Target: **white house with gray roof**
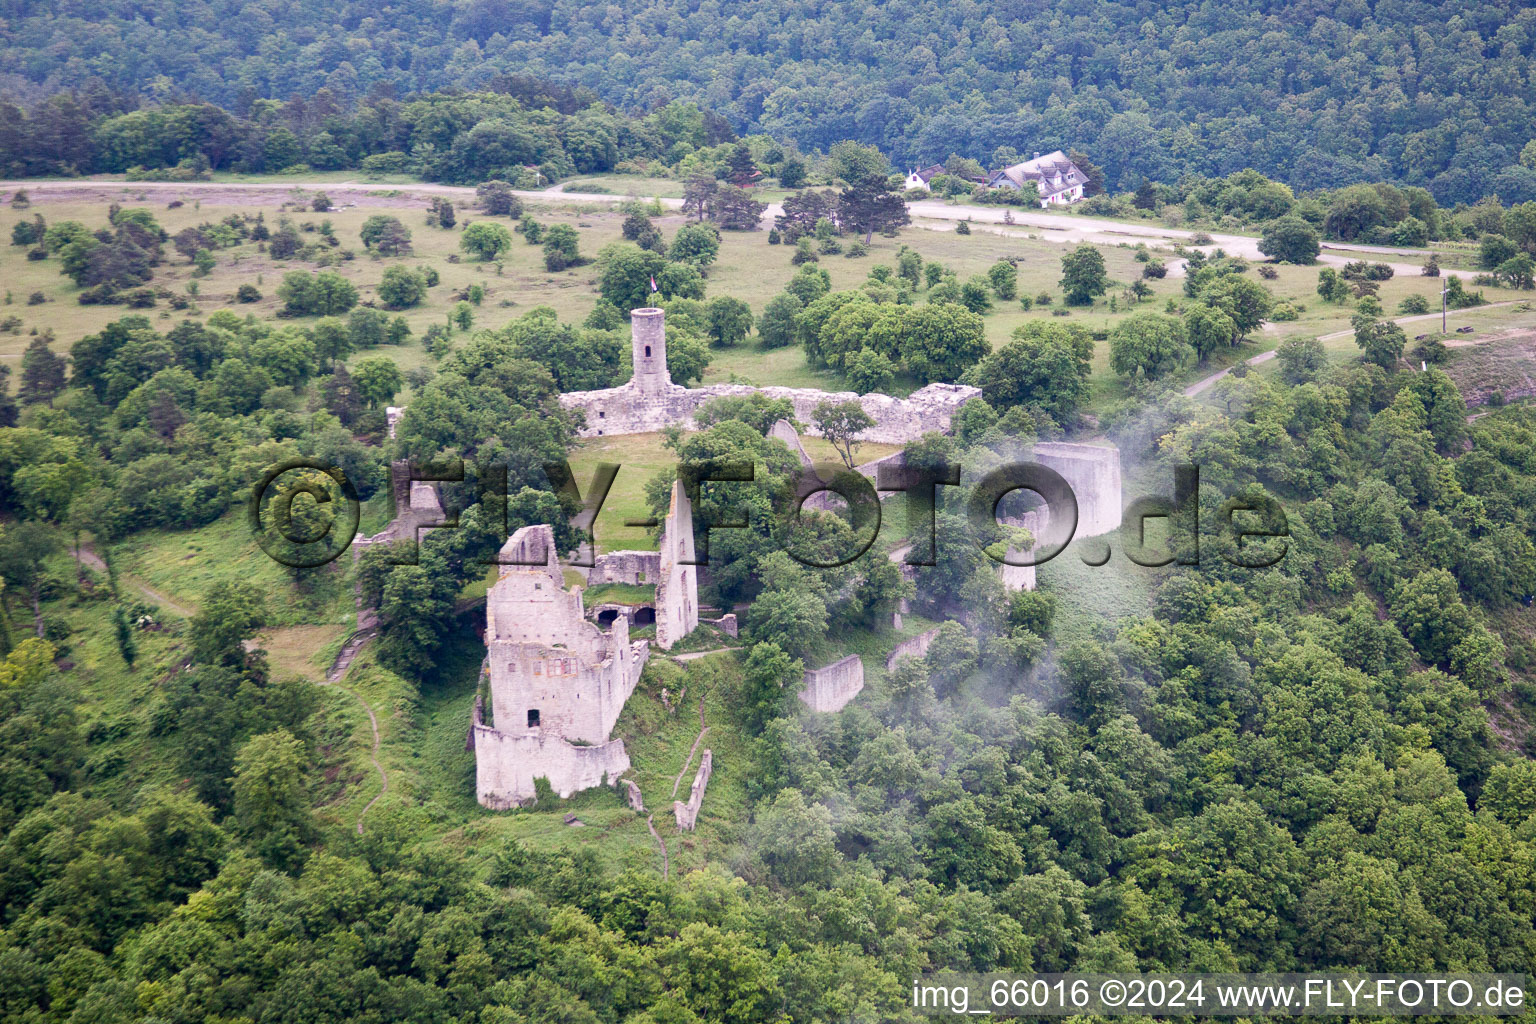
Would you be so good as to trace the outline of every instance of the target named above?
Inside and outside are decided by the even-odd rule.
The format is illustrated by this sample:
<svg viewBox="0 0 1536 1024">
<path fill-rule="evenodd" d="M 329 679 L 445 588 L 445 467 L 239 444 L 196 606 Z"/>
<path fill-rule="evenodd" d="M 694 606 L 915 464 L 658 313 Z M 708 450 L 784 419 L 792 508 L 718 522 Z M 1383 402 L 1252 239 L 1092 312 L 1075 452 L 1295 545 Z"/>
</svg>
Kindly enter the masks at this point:
<svg viewBox="0 0 1536 1024">
<path fill-rule="evenodd" d="M 1039 192 L 1041 209 L 1056 205 L 1067 205 L 1083 198 L 1088 177 L 1062 151 L 1056 150 L 1044 155 L 1037 154 L 1030 160 L 995 171 L 988 177 L 988 187 L 1020 189 L 1027 183 L 1034 183 Z"/>
</svg>

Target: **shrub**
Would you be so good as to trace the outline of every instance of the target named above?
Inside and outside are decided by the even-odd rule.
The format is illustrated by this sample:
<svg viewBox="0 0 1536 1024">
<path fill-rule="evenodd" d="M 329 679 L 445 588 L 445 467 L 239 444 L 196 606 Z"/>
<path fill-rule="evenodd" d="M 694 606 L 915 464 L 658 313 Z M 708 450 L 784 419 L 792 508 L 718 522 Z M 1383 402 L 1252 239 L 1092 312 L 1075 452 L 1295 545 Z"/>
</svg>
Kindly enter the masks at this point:
<svg viewBox="0 0 1536 1024">
<path fill-rule="evenodd" d="M 1419 294 L 1413 294 L 1406 297 L 1399 303 L 1398 312 L 1405 315 L 1420 315 L 1430 313 L 1430 308 L 1426 297 Z"/>
<path fill-rule="evenodd" d="M 523 216 L 523 206 L 521 200 L 513 194 L 508 182 L 497 180 L 483 182 L 477 186 L 476 192 L 483 210 L 488 214 L 494 216 L 505 216 L 515 220 Z"/>
<path fill-rule="evenodd" d="M 384 255 L 393 256 L 410 253 L 412 246 L 412 236 L 410 231 L 396 216 L 377 214 L 369 217 L 361 228 L 360 237 L 366 248 Z"/>
<path fill-rule="evenodd" d="M 545 267 L 548 272 L 557 272 L 570 267 L 578 266 L 585 262 L 580 255 L 578 247 L 579 237 L 576 229 L 568 225 L 561 224 L 552 226 L 546 233 L 543 245 Z"/>
<path fill-rule="evenodd" d="M 253 285 L 248 282 L 239 286 L 236 293 L 236 298 L 238 302 L 245 303 L 252 303 L 260 301 L 263 297 L 260 291 Z"/>
<path fill-rule="evenodd" d="M 460 238 L 460 248 L 482 261 L 492 260 L 511 246 L 511 235 L 503 225 L 487 222 L 478 222 L 469 226 Z"/>
<path fill-rule="evenodd" d="M 429 286 L 425 277 L 421 272 L 404 267 L 394 266 L 386 269 L 377 290 L 380 299 L 388 309 L 405 309 L 419 304 L 425 297 Z"/>
<path fill-rule="evenodd" d="M 45 293 L 41 291 L 33 291 L 28 298 L 28 305 L 38 305 L 43 304 L 47 301 Z"/>
</svg>

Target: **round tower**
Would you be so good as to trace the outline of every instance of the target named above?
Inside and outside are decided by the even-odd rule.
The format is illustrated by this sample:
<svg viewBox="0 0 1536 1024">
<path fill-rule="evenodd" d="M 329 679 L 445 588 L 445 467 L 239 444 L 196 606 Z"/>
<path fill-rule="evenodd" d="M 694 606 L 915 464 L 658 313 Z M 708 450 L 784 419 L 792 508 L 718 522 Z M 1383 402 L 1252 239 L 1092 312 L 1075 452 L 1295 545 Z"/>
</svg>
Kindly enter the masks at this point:
<svg viewBox="0 0 1536 1024">
<path fill-rule="evenodd" d="M 659 394 L 668 390 L 672 384 L 667 366 L 664 311 L 658 308 L 639 308 L 631 311 L 633 369 L 633 386 L 645 394 Z"/>
</svg>

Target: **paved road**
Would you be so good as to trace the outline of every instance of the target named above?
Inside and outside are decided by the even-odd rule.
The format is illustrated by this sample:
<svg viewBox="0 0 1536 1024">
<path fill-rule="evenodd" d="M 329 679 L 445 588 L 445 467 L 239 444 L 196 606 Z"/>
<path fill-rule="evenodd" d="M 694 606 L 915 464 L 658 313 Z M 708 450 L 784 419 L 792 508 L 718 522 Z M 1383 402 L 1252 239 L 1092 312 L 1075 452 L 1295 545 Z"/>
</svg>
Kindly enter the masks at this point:
<svg viewBox="0 0 1536 1024">
<path fill-rule="evenodd" d="M 1125 222 L 1087 216 L 1065 215 L 993 206 L 954 205 L 933 201 L 910 202 L 909 211 L 915 219 L 950 221 L 966 220 L 994 226 L 1006 234 L 1032 233 L 1045 240 L 1065 244 L 1087 242 L 1110 245 L 1141 241 L 1151 245 L 1190 244 L 1194 231 L 1147 223 Z M 399 184 L 299 181 L 270 183 L 174 182 L 122 182 L 84 179 L 53 181 L 0 181 L 0 191 L 23 187 L 38 197 L 55 190 L 83 191 L 122 188 L 144 191 L 219 191 L 287 193 L 294 189 L 323 190 L 334 199 L 346 194 L 391 191 L 419 195 L 475 196 L 473 187 L 421 183 Z M 564 183 L 539 190 L 514 190 L 514 194 L 527 199 L 602 204 L 625 202 L 628 196 L 567 191 Z M 1266 258 L 1257 249 L 1258 240 L 1250 236 L 1208 233 L 1212 243 L 1196 247 L 1208 251 L 1218 247 L 1230 254 L 1256 260 Z M 1327 243 L 1323 248 L 1355 255 L 1325 252 L 1318 258 L 1320 263 L 1338 265 L 1360 258 L 1360 252 L 1385 255 L 1417 255 L 1419 250 L 1356 246 L 1344 248 Z M 1414 264 L 1392 263 L 1395 273 L 1417 275 L 1421 268 Z M 781 203 L 770 203 L 764 213 L 765 224 L 783 212 Z M 666 209 L 681 210 L 682 199 L 662 198 L 657 201 Z M 1470 277 L 1473 272 L 1445 269 L 1447 275 Z M 1176 276 L 1182 272 L 1182 260 L 1169 268 Z M 1011 214 L 1012 225 L 1004 221 Z"/>
</svg>

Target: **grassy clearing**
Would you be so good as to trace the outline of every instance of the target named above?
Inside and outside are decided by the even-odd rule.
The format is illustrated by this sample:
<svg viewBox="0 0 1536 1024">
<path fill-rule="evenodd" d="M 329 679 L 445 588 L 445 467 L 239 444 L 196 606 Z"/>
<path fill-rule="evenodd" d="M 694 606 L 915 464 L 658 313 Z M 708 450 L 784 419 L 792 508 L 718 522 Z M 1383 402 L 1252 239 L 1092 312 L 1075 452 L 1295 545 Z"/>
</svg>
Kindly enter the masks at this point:
<svg viewBox="0 0 1536 1024">
<path fill-rule="evenodd" d="M 656 530 L 642 526 L 627 526 L 627 522 L 647 520 L 651 514 L 644 497 L 644 484 L 658 472 L 675 466 L 675 453 L 663 446 L 661 433 L 584 439 L 570 458 L 573 471 L 583 494 L 589 493 L 590 482 L 599 463 L 614 463 L 620 467 L 610 492 L 597 518 L 594 529 L 598 552 L 618 550 L 656 550 Z"/>
<path fill-rule="evenodd" d="M 591 264 L 556 273 L 544 270 L 541 249 L 517 239 L 497 264 L 470 261 L 457 249 L 461 230 L 478 217 L 458 196 L 459 224 L 449 231 L 425 226 L 428 193 L 393 193 L 382 180 L 380 189 L 330 213 L 288 213 L 300 226 L 330 220 L 343 248 L 356 256 L 334 268 L 358 286 L 361 299 L 369 302 L 386 267 L 398 263 L 433 266 L 442 277 L 423 305 L 403 313 L 417 337 L 432 323 L 445 323 L 448 310 L 472 284 L 486 290 L 472 330 L 498 327 L 535 306 L 550 306 L 565 320 L 582 321 L 596 303 L 596 268 Z M 824 257 L 819 265 L 830 273 L 834 290 L 857 287 L 878 262 L 894 266 L 897 249 L 906 244 L 968 279 L 1006 257 L 1018 262 L 1020 295 L 1055 297 L 1051 306 L 1024 311 L 1017 302 L 999 302 L 985 320 L 988 341 L 997 347 L 1027 320 L 1050 318 L 1060 307 L 1060 260 L 1066 247 L 1045 239 L 1043 229 L 1012 238 L 984 229 L 958 236 L 949 222 L 927 222 L 905 231 L 899 239 L 874 238 L 867 258 Z M 79 306 L 74 286 L 59 274 L 58 260 L 29 261 L 19 248 L 5 250 L 9 301 L 0 315 L 21 318 L 13 334 L 0 334 L 0 361 L 16 368 L 31 331 L 51 327 L 59 350 L 131 311 L 119 306 Z M 149 207 L 169 233 L 235 213 L 262 210 L 274 224 L 287 193 L 255 194 L 233 190 L 150 191 L 131 185 L 104 182 L 101 194 L 58 202 L 40 196 L 29 211 L 0 210 L 0 236 L 20 220 L 41 212 L 51 223 L 72 218 L 94 228 L 106 222 L 108 200 Z M 173 252 L 152 283 L 183 294 L 194 284 L 198 293 L 186 314 L 160 306 L 143 312 L 164 331 L 185 315 L 203 315 L 221 307 L 272 319 L 280 311 L 275 289 L 287 271 L 316 268 L 298 261 L 275 261 L 249 244 L 216 253 L 220 263 L 208 277 L 195 279 L 189 262 Z M 1351 307 L 1326 305 L 1314 294 L 1318 267 L 1280 266 L 1276 280 L 1264 282 L 1277 297 L 1304 309 L 1296 321 L 1269 324 L 1241 347 L 1185 371 L 1190 381 L 1293 337 L 1332 333 L 1346 327 Z M 739 296 L 758 312 L 792 277 L 791 247 L 768 245 L 766 232 L 725 232 L 718 262 L 710 269 L 707 294 Z M 839 374 L 810 368 L 798 347 L 767 351 L 753 341 L 715 352 L 705 382 L 737 381 L 838 390 L 847 386 Z M 1093 307 L 1071 309 L 1070 319 L 1095 331 L 1106 331 L 1132 312 L 1161 310 L 1170 298 L 1182 301 L 1182 282 L 1174 277 L 1152 282 L 1153 297 L 1135 306 L 1125 304 L 1123 290 L 1142 272 L 1131 243 L 1101 247 L 1113 286 Z M 528 211 L 544 222 L 576 226 L 583 254 L 594 257 L 602 246 L 619 239 L 622 216 L 616 209 L 563 201 L 555 194 L 528 202 Z M 369 257 L 357 238 L 362 222 L 377 212 L 397 215 L 413 231 L 414 255 L 394 260 Z M 1400 276 L 1382 284 L 1381 301 L 1389 312 L 1411 293 L 1437 304 L 1440 279 Z M 1094 357 L 1095 387 L 1089 411 L 1099 412 L 1125 396 L 1123 386 L 1108 372 L 1109 345 L 1100 342 Z M 567 187 L 610 187 L 617 201 L 629 194 L 658 194 L 668 180 L 610 175 L 574 180 Z M 432 364 L 430 356 L 416 343 L 381 351 L 406 369 Z M 235 289 L 253 283 L 264 296 L 257 303 L 235 304 Z M 1484 287 L 1489 302 L 1525 298 L 1527 293 Z M 669 213 L 657 222 L 668 236 L 685 222 L 681 214 Z M 363 180 L 354 172 L 318 177 L 338 182 Z M 287 184 L 282 175 L 240 179 L 269 184 Z M 1172 258 L 1170 250 L 1152 249 L 1158 257 Z M 353 355 L 353 361 L 382 353 L 368 352 Z M 34 292 L 46 301 L 27 305 Z M 186 205 L 166 208 L 177 197 Z"/>
<path fill-rule="evenodd" d="M 583 591 L 584 607 L 590 608 L 600 604 L 621 604 L 634 606 L 652 604 L 655 600 L 655 586 L 632 585 L 617 583 L 607 583 L 588 588 Z"/>
<path fill-rule="evenodd" d="M 345 577 L 351 558 L 346 555 L 321 570 L 305 570 L 297 574 L 269 558 L 253 541 L 242 510 L 234 511 L 206 526 L 186 531 L 148 531 L 137 535 L 117 553 L 120 568 L 181 605 L 195 609 L 203 594 L 220 581 L 241 581 L 251 583 L 270 596 L 268 609 L 271 625 L 295 625 L 303 623 L 342 624 L 353 622 L 354 608 L 352 590 Z"/>
</svg>

